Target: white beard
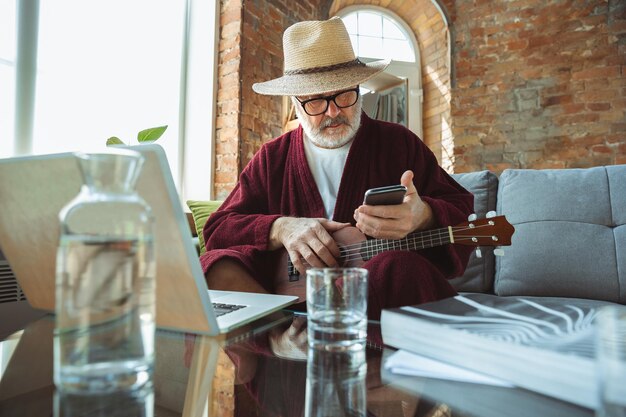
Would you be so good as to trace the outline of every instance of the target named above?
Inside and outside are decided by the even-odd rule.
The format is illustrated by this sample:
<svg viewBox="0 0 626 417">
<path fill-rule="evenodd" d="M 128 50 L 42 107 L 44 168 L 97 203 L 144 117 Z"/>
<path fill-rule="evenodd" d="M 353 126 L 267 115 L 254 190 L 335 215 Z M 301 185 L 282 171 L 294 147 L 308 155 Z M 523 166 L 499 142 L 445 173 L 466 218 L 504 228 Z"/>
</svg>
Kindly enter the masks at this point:
<svg viewBox="0 0 626 417">
<path fill-rule="evenodd" d="M 325 117 L 317 128 L 313 127 L 307 117 L 308 116 L 298 101 L 292 98 L 297 116 L 302 126 L 305 133 L 314 145 L 323 148 L 330 149 L 339 148 L 350 142 L 354 137 L 359 129 L 361 120 L 362 100 L 360 95 L 354 106 L 354 115 L 352 121 L 342 115 L 335 118 Z M 339 136 L 328 135 L 324 132 L 324 128 L 337 123 L 338 122 L 344 123 L 348 126 L 348 130 L 343 134 Z"/>
</svg>

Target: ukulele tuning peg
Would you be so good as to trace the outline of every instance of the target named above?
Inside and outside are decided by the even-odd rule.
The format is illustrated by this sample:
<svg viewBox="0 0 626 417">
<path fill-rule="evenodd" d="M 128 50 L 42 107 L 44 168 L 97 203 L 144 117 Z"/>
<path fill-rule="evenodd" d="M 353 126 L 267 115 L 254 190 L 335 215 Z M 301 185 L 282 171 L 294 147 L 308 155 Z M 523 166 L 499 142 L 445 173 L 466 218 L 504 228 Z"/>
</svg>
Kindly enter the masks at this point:
<svg viewBox="0 0 626 417">
<path fill-rule="evenodd" d="M 473 213 L 468 216 L 468 221 L 475 221 L 477 219 L 477 215 Z"/>
<path fill-rule="evenodd" d="M 480 249 L 481 248 L 476 248 L 475 253 L 477 258 L 482 258 L 482 253 Z"/>
<path fill-rule="evenodd" d="M 500 248 L 497 248 L 496 250 L 495 248 L 493 252 L 495 256 L 504 256 L 504 250 Z"/>
<path fill-rule="evenodd" d="M 494 211 L 490 211 L 486 213 L 486 218 L 491 218 L 496 217 L 496 212 Z"/>
</svg>

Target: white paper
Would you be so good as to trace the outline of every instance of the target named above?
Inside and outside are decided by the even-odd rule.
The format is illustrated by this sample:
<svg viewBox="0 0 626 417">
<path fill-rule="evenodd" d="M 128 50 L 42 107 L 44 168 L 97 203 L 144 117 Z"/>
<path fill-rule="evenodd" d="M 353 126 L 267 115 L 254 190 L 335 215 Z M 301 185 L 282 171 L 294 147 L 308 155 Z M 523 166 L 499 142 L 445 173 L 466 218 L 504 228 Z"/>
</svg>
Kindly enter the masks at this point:
<svg viewBox="0 0 626 417">
<path fill-rule="evenodd" d="M 384 365 L 385 369 L 395 374 L 433 378 L 489 385 L 507 387 L 515 387 L 510 382 L 506 381 L 435 360 L 419 355 L 405 351 L 399 350 L 387 358 Z"/>
</svg>

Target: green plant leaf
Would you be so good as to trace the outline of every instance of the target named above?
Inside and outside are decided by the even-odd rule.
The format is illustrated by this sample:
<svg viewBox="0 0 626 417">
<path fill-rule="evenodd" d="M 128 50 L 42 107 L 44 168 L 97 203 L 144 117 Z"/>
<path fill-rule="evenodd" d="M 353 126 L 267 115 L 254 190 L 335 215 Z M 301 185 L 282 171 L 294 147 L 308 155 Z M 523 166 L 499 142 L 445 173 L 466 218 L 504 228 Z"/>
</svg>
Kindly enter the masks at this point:
<svg viewBox="0 0 626 417">
<path fill-rule="evenodd" d="M 107 138 L 106 144 L 107 146 L 114 145 L 125 145 L 125 143 L 118 138 L 113 136 L 108 139 Z"/>
<path fill-rule="evenodd" d="M 150 142 L 155 141 L 160 138 L 167 128 L 168 124 L 163 126 L 156 127 L 143 130 L 138 133 L 138 142 Z"/>
</svg>

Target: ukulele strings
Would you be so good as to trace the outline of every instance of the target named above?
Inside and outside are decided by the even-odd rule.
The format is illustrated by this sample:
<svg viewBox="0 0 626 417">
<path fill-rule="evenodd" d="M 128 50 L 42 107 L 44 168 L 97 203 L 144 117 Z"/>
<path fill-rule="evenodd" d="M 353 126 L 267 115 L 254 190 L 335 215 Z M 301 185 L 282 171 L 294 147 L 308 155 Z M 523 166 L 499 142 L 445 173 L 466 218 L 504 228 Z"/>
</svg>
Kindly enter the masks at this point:
<svg viewBox="0 0 626 417">
<path fill-rule="evenodd" d="M 393 239 L 375 239 L 386 243 L 377 243 L 376 246 L 390 247 L 394 245 L 387 242 L 396 242 L 399 240 L 406 240 L 412 243 L 421 241 L 424 242 L 431 239 L 436 234 L 440 236 L 448 236 L 449 234 L 448 228 L 442 228 L 429 231 L 413 233 L 413 236 L 410 235 L 402 239 L 395 240 Z M 475 230 L 486 227 L 492 227 L 492 225 L 484 224 L 486 225 L 480 225 L 473 228 L 467 227 L 452 227 L 452 232 L 461 232 L 471 230 Z M 340 247 L 346 252 L 351 252 L 355 250 L 361 251 L 363 242 L 359 242 L 357 243 Z M 486 237 L 488 236 L 474 235 L 478 237 Z M 454 239 L 458 241 L 462 239 Z"/>
<path fill-rule="evenodd" d="M 447 227 L 425 232 L 418 232 L 416 235 L 397 240 L 389 239 L 378 239 L 380 242 L 370 246 L 366 241 L 340 247 L 342 253 L 339 259 L 345 262 L 361 259 L 361 254 L 364 252 L 363 243 L 369 247 L 364 250 L 372 253 L 378 250 L 413 250 L 408 246 L 411 245 L 416 249 L 415 245 L 419 243 L 420 249 L 426 248 L 425 242 L 429 242 L 431 247 L 446 243 L 442 238 L 450 236 Z M 484 224 L 471 228 L 466 226 L 462 227 L 452 227 L 452 232 L 460 232 L 493 226 L 488 224 Z M 291 274 L 296 267 L 289 261 L 288 272 Z M 462 237 L 454 240 L 461 241 L 471 240 L 472 237 Z M 490 237 L 487 235 L 473 235 L 473 237 L 483 238 Z M 433 246 L 433 238 L 439 241 Z M 401 247 L 406 245 L 406 248 Z"/>
</svg>

